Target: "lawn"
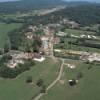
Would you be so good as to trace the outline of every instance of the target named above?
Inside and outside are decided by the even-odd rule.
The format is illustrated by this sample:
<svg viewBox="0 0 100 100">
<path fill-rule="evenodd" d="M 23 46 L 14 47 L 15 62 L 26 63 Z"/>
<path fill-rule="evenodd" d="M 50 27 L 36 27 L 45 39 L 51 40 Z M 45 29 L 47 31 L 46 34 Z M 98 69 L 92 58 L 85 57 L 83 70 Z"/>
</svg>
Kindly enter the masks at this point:
<svg viewBox="0 0 100 100">
<path fill-rule="evenodd" d="M 16 28 L 18 28 L 22 25 L 20 24 L 15 24 L 17 23 L 10 24 L 0 23 L 0 48 L 4 46 L 4 45 L 7 41 L 8 40 L 8 36 L 7 33 L 12 30 Z"/>
<path fill-rule="evenodd" d="M 48 59 L 43 62 L 41 63 L 38 63 L 34 66 L 33 66 L 31 70 L 23 73 L 20 75 L 15 79 L 0 79 L 0 100 L 31 100 L 31 98 L 38 94 L 40 92 L 40 88 L 36 86 L 36 83 L 38 79 L 43 79 L 46 86 L 49 84 L 57 77 L 60 66 L 60 61 L 56 62 L 52 61 L 54 60 Z M 31 84 L 26 83 L 26 80 L 28 76 L 32 76 L 33 80 L 33 83 Z"/>
<path fill-rule="evenodd" d="M 100 72 L 100 66 L 92 65 L 92 67 L 89 71 L 88 68 L 89 65 L 84 64 L 77 61 L 77 63 L 75 60 L 76 67 L 77 65 L 76 69 L 72 69 L 74 70 L 68 68 L 67 66 L 64 66 L 65 70 L 64 68 L 64 72 L 62 76 L 61 81 L 60 81 L 48 92 L 49 93 L 40 99 L 42 100 L 100 100 L 100 78 L 99 80 Z M 80 79 L 78 84 L 77 85 L 72 87 L 70 86 L 69 85 L 68 80 L 75 78 L 76 78 L 76 77 L 79 72 L 82 72 L 83 74 L 83 78 Z M 65 61 L 68 62 L 70 61 Z M 73 60 L 72 62 L 74 62 Z M 71 64 L 71 61 L 70 62 Z"/>
</svg>

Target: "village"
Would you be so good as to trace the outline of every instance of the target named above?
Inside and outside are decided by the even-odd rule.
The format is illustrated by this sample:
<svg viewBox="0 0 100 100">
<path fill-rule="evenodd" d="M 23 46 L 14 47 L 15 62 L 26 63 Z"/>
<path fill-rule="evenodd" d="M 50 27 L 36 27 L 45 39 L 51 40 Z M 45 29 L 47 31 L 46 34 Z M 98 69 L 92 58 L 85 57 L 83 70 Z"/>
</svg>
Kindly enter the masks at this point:
<svg viewBox="0 0 100 100">
<path fill-rule="evenodd" d="M 79 35 L 71 34 L 70 34 L 67 32 L 65 32 L 60 30 L 61 26 L 61 24 L 49 24 L 46 26 L 40 25 L 40 27 L 39 28 L 35 26 L 30 25 L 28 28 L 29 31 L 25 33 L 25 37 L 29 40 L 34 40 L 34 38 L 38 38 L 36 36 L 38 35 L 34 34 L 37 30 L 41 29 L 42 31 L 42 35 L 39 35 L 39 37 L 41 41 L 41 45 L 39 49 L 39 52 L 26 52 L 14 50 L 10 50 L 10 51 L 6 53 L 8 54 L 13 58 L 11 59 L 7 62 L 7 66 L 10 68 L 14 68 L 18 66 L 18 64 L 24 64 L 24 60 L 26 59 L 26 60 L 30 59 L 37 62 L 43 62 L 46 58 L 47 57 L 59 57 L 63 58 L 63 53 L 66 59 L 68 53 L 70 55 L 74 55 L 79 56 L 79 59 L 83 61 L 90 61 L 88 62 L 98 61 L 99 63 L 100 59 L 100 54 L 96 52 L 92 53 L 91 52 L 75 50 L 69 49 L 70 50 L 59 48 L 54 48 L 55 45 L 57 45 L 61 44 L 61 38 L 62 40 L 65 36 L 67 39 L 67 37 L 78 39 L 99 40 L 99 38 L 93 34 L 83 34 L 83 33 Z M 69 27 L 73 29 L 78 28 L 79 28 L 79 24 L 78 24 L 73 21 L 71 21 L 64 19 L 63 20 L 64 21 L 60 22 L 69 25 Z M 62 56 L 56 56 L 56 53 L 60 54 Z M 58 30 L 57 32 L 54 30 Z M 1 56 L 2 58 L 2 55 Z"/>
</svg>

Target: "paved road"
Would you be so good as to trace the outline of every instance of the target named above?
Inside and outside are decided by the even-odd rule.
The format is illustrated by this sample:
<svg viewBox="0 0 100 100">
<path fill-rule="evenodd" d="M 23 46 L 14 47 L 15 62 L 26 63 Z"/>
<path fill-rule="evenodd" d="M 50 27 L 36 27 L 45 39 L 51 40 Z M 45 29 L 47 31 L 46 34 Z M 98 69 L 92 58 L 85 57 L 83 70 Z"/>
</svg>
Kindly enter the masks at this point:
<svg viewBox="0 0 100 100">
<path fill-rule="evenodd" d="M 46 92 L 46 93 L 41 93 L 33 100 L 38 100 L 50 90 L 55 84 L 56 86 L 56 83 L 60 80 L 63 73 L 64 61 L 64 59 L 60 59 L 62 60 L 62 62 L 59 73 L 56 79 L 47 87 Z"/>
</svg>

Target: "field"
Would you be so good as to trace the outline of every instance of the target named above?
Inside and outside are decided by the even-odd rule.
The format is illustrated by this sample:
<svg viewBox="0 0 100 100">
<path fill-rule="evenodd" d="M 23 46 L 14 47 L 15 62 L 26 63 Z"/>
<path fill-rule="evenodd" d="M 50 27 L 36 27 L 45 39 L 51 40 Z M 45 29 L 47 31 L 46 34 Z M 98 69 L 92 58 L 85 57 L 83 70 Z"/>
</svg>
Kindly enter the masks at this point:
<svg viewBox="0 0 100 100">
<path fill-rule="evenodd" d="M 59 44 L 55 46 L 55 49 L 61 49 L 61 45 L 66 51 L 66 49 L 69 50 L 81 51 L 86 52 L 90 52 L 95 53 L 96 52 L 100 53 L 100 49 L 96 48 L 88 47 L 83 46 L 73 45 L 74 44 L 68 45 Z"/>
<path fill-rule="evenodd" d="M 31 100 L 31 98 L 38 94 L 40 92 L 40 88 L 38 87 L 37 87 L 36 83 L 38 79 L 43 79 L 46 86 L 48 85 L 57 77 L 60 66 L 60 62 L 55 62 L 52 60 L 48 58 L 48 59 L 41 63 L 38 63 L 34 66 L 33 67 L 30 71 L 25 72 L 19 76 L 15 79 L 11 80 L 12 79 L 0 79 L 0 100 Z M 33 80 L 33 83 L 31 84 L 26 83 L 26 80 L 28 76 L 32 76 Z"/>
<path fill-rule="evenodd" d="M 8 38 L 7 33 L 12 30 L 16 28 L 18 28 L 22 25 L 20 24 L 15 24 L 17 23 L 10 24 L 0 23 L 0 48 L 3 47 L 6 42 L 7 42 Z"/>
<path fill-rule="evenodd" d="M 97 33 L 91 31 L 87 31 L 75 29 L 66 29 L 65 32 L 69 34 L 77 35 L 77 36 L 85 34 L 89 34 L 93 35 Z"/>
<path fill-rule="evenodd" d="M 100 90 L 100 85 L 99 87 L 100 82 L 99 78 L 100 74 L 100 70 L 99 66 L 94 65 L 93 64 L 91 69 L 89 69 L 87 68 L 91 65 L 84 64 L 78 61 L 74 61 L 74 60 L 72 61 L 70 60 L 65 62 L 70 63 L 76 64 L 76 69 L 72 69 L 74 70 L 68 68 L 67 66 L 64 66 L 64 71 L 62 76 L 61 81 L 58 82 L 45 96 L 40 99 L 43 100 L 100 100 L 100 94 L 99 96 Z M 83 77 L 81 78 L 76 86 L 72 86 L 72 87 L 69 85 L 68 80 L 76 78 L 77 74 L 79 73 L 81 72 L 83 73 Z"/>
</svg>

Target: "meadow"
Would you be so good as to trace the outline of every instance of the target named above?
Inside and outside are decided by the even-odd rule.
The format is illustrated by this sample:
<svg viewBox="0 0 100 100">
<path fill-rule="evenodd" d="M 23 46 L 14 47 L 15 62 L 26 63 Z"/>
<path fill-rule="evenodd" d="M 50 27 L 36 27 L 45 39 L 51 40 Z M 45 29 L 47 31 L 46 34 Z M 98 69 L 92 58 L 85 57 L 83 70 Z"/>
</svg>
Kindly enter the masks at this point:
<svg viewBox="0 0 100 100">
<path fill-rule="evenodd" d="M 9 32 L 14 29 L 21 27 L 21 24 L 13 23 L 12 24 L 0 23 L 0 48 L 4 47 L 5 43 L 8 42 L 8 32 Z"/>
<path fill-rule="evenodd" d="M 95 32 L 82 30 L 78 29 L 66 29 L 65 32 L 69 34 L 72 34 L 78 36 L 85 34 L 89 34 L 93 35 L 97 34 Z"/>
<path fill-rule="evenodd" d="M 44 80 L 44 83 L 47 87 L 57 76 L 59 71 L 60 65 L 62 63 L 58 62 L 55 62 L 51 59 L 47 58 L 44 62 L 40 63 L 36 63 L 36 65 L 32 67 L 32 69 L 28 71 L 23 73 L 16 78 L 14 79 L 4 79 L 0 78 L 0 100 L 30 100 L 33 98 L 31 97 L 35 97 L 39 92 L 40 94 L 40 90 L 41 88 L 36 85 L 37 80 L 42 79 Z M 33 82 L 31 84 L 27 83 L 26 84 L 26 80 L 28 76 L 32 76 Z"/>
<path fill-rule="evenodd" d="M 43 100 L 100 100 L 100 94 L 99 96 L 100 89 L 100 85 L 99 87 L 100 82 L 99 78 L 100 74 L 100 67 L 96 65 L 93 65 L 85 64 L 79 61 L 69 60 L 67 61 L 66 59 L 66 63 L 71 63 L 76 65 L 76 67 L 77 68 L 73 69 L 68 68 L 65 64 L 64 69 L 64 71 L 61 79 L 45 96 L 40 99 Z M 81 72 L 83 75 L 83 76 L 75 86 L 70 86 L 68 82 L 68 80 L 75 79 L 78 74 L 79 73 Z M 88 69 L 90 65 L 91 67 L 92 65 L 91 69 Z"/>
</svg>

